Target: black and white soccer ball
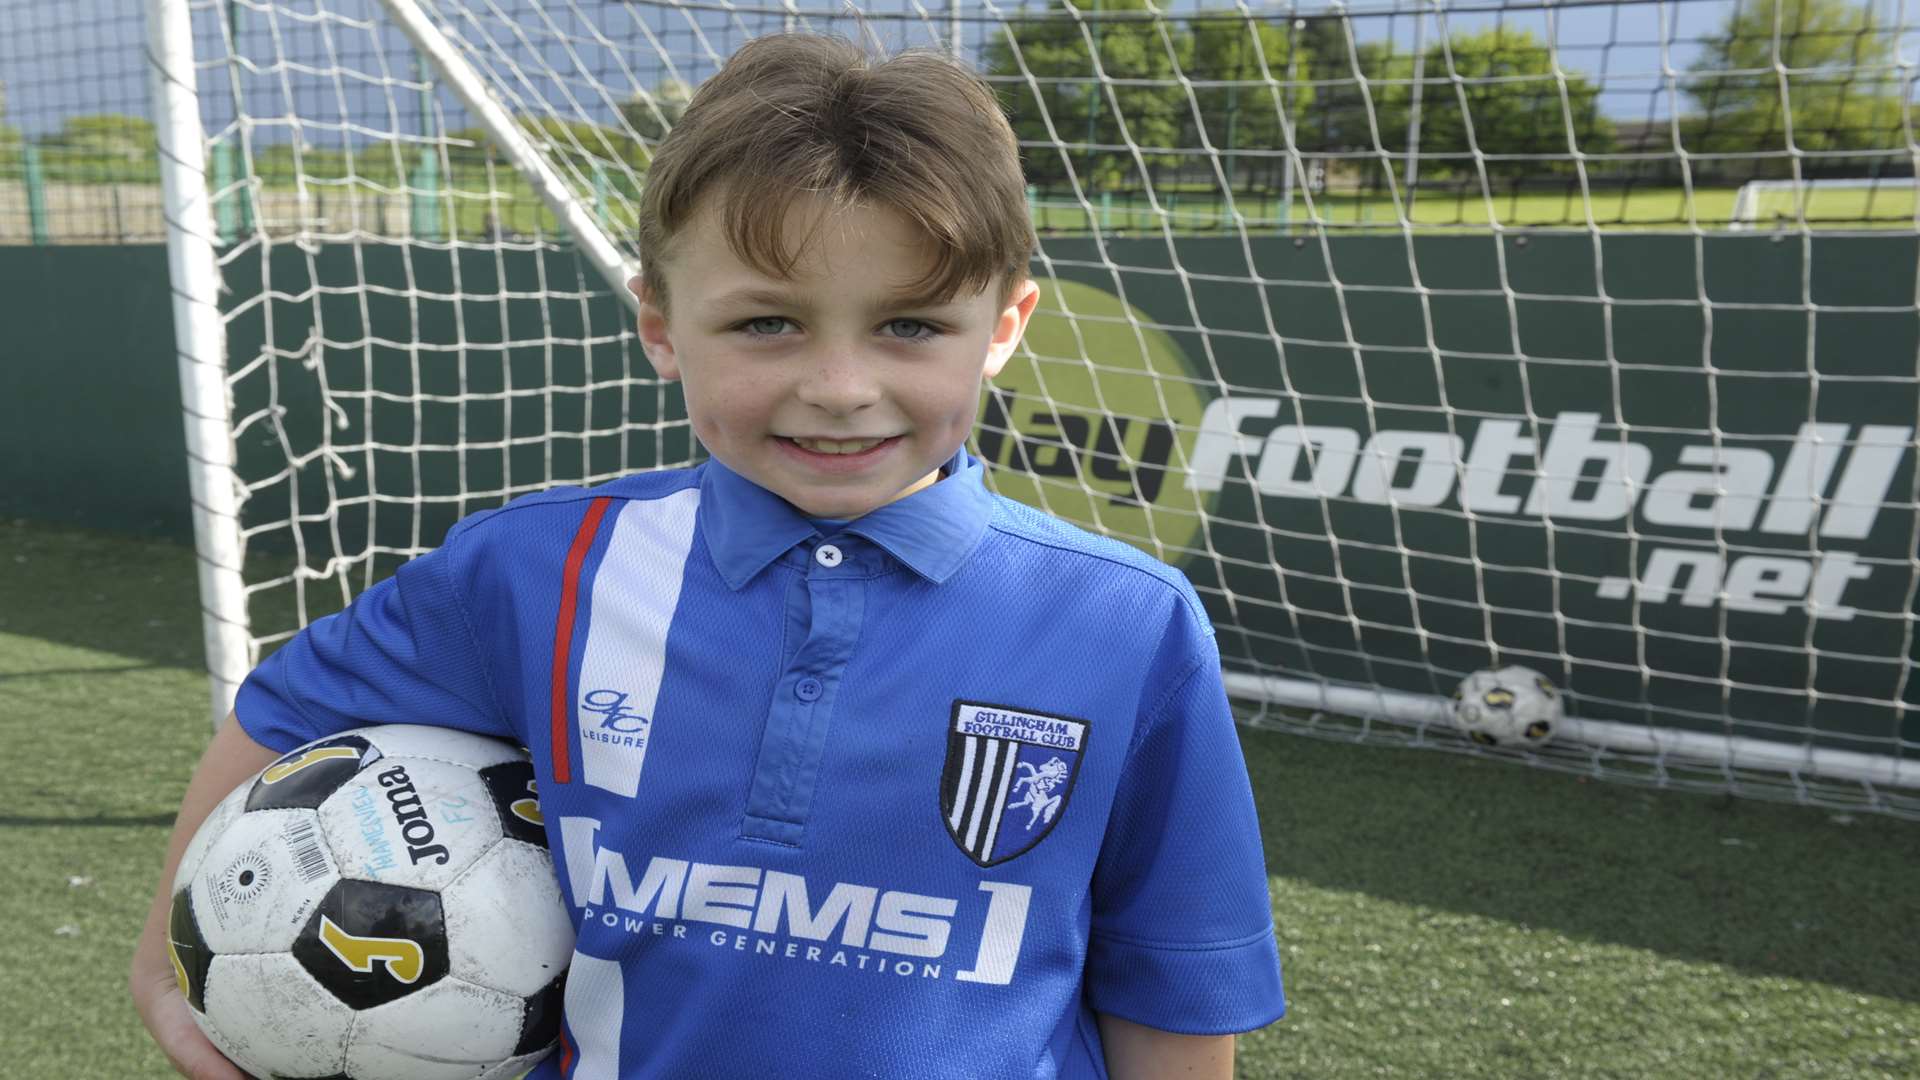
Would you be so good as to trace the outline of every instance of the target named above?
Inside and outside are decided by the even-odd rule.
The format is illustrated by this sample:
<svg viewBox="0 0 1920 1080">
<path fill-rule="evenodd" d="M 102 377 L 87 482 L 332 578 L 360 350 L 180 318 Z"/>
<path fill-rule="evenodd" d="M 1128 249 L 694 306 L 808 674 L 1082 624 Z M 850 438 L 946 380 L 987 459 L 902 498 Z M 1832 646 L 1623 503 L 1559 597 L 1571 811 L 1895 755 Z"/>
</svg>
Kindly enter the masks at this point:
<svg viewBox="0 0 1920 1080">
<path fill-rule="evenodd" d="M 564 978 L 575 940 L 546 845 L 531 763 L 521 749 L 496 739 L 425 725 L 367 727 L 311 743 L 285 754 L 218 804 L 186 848 L 173 885 L 169 943 L 176 976 L 196 1022 L 214 1044 L 240 1067 L 259 1077 L 355 1080 L 490 1080 L 519 1077 L 558 1042 Z"/>
<path fill-rule="evenodd" d="M 1516 664 L 1493 670 L 1475 671 L 1462 680 L 1452 697 L 1452 722 L 1469 738 L 1480 745 L 1510 747 L 1540 747 L 1552 740 L 1563 719 L 1562 697 L 1555 685 L 1539 672 Z"/>
</svg>

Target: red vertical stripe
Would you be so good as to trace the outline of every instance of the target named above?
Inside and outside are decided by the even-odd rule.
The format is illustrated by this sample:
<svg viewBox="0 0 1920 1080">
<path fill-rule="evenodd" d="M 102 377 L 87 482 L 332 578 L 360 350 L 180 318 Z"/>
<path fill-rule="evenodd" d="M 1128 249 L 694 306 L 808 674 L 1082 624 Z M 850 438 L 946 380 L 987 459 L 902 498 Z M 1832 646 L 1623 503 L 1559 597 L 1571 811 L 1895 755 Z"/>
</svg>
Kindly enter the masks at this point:
<svg viewBox="0 0 1920 1080">
<path fill-rule="evenodd" d="M 563 1024 L 560 1035 L 562 1054 L 560 1066 L 560 1070 L 563 1076 L 569 1075 L 572 1069 L 574 1057 L 574 1049 Z"/>
<path fill-rule="evenodd" d="M 564 569 L 560 604 L 555 633 L 551 691 L 551 743 L 554 778 L 557 783 L 570 783 L 572 738 L 570 728 L 570 658 L 578 595 L 579 579 L 586 556 L 595 539 L 604 513 L 612 500 L 608 497 L 599 497 L 592 502 L 573 540 Z"/>
</svg>

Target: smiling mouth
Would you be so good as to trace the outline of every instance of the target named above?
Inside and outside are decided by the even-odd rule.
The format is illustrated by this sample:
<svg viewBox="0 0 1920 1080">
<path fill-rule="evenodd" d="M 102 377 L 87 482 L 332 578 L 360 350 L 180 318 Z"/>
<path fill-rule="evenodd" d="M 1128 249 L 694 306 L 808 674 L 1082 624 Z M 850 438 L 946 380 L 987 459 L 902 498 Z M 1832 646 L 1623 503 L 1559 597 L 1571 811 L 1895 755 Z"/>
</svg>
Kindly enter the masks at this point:
<svg viewBox="0 0 1920 1080">
<path fill-rule="evenodd" d="M 783 437 L 787 441 L 809 452 L 824 455 L 843 456 L 860 454 L 873 450 L 896 437 L 845 440 L 841 440 Z"/>
</svg>

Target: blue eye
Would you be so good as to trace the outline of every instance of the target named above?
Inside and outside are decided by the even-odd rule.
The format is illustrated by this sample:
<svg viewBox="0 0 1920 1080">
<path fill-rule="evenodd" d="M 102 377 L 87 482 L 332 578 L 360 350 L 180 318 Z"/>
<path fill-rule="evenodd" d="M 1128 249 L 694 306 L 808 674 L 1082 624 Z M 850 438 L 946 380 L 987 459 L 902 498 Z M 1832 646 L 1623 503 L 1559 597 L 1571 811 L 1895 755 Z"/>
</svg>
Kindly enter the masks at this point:
<svg viewBox="0 0 1920 1080">
<path fill-rule="evenodd" d="M 782 317 L 760 317 L 743 322 L 739 328 L 743 330 L 750 335 L 763 337 L 778 336 L 789 321 Z"/>
<path fill-rule="evenodd" d="M 937 335 L 938 331 L 929 324 L 917 319 L 896 319 L 886 323 L 883 328 L 887 334 L 901 340 L 924 340 Z"/>
</svg>

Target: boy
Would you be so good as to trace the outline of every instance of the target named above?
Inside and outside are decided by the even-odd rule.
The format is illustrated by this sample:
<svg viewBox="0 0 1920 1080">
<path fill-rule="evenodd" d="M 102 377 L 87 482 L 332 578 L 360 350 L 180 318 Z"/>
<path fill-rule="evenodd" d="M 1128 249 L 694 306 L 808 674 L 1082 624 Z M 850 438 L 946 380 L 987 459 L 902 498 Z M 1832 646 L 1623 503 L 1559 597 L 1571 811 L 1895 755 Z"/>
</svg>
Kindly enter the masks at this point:
<svg viewBox="0 0 1920 1080">
<path fill-rule="evenodd" d="M 433 722 L 511 739 L 531 749 L 557 871 L 577 929 L 560 1048 L 533 1077 L 1228 1077 L 1235 1033 L 1269 1024 L 1284 1008 L 1254 810 L 1205 613 L 1184 577 L 1147 557 L 986 493 L 981 464 L 964 451 L 982 388 L 1016 348 L 1039 293 L 1025 273 L 1033 245 L 1014 136 L 987 87 L 944 58 L 910 53 L 876 64 L 842 40 L 790 34 L 745 45 L 699 93 L 652 163 L 642 216 L 639 336 L 660 377 L 683 381 L 692 428 L 712 455 L 704 465 L 535 495 L 459 523 L 441 546 L 294 639 L 253 672 L 190 784 L 132 976 L 141 1015 L 179 1069 L 193 1077 L 238 1077 L 191 1025 L 164 954 L 167 889 L 185 843 L 218 798 L 288 747 L 367 722 Z"/>
</svg>

